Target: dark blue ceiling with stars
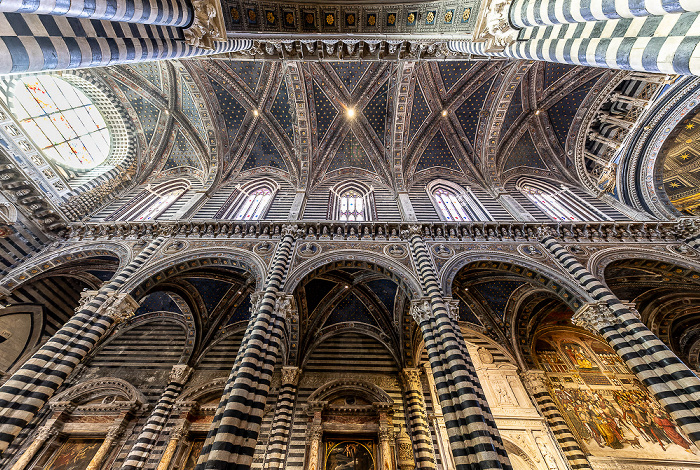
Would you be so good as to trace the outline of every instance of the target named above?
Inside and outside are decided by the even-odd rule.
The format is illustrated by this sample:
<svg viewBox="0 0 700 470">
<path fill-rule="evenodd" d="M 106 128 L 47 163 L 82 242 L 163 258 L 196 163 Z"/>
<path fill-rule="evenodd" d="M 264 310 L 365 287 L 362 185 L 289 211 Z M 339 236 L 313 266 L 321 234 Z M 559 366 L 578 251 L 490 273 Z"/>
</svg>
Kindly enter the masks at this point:
<svg viewBox="0 0 700 470">
<path fill-rule="evenodd" d="M 564 96 L 551 107 L 547 111 L 550 120 L 554 131 L 563 148 L 566 142 L 566 138 L 571 127 L 572 122 L 581 104 L 592 88 L 597 80 L 597 78 L 588 81 L 571 93 Z"/>
<path fill-rule="evenodd" d="M 444 137 L 441 131 L 438 131 L 425 150 L 418 161 L 416 171 L 419 171 L 434 167 L 442 167 L 451 169 L 456 171 L 460 171 L 460 167 L 452 154 Z"/>
<path fill-rule="evenodd" d="M 450 62 L 438 62 L 439 71 L 446 90 L 448 91 L 459 82 L 462 77 L 468 73 L 470 68 L 475 65 L 475 62 L 448 61 Z"/>
<path fill-rule="evenodd" d="M 369 62 L 332 62 L 331 66 L 341 80 L 348 92 L 352 94 L 356 86 L 369 66 Z"/>
<path fill-rule="evenodd" d="M 241 61 L 237 62 L 232 61 L 227 62 L 228 66 L 245 84 L 251 92 L 255 92 L 255 91 L 260 80 L 261 73 L 263 66 L 262 62 L 254 61 Z"/>
<path fill-rule="evenodd" d="M 457 110 L 456 114 L 461 125 L 464 130 L 466 135 L 470 142 L 474 142 L 477 130 L 477 127 L 483 106 L 493 82 L 493 78 L 484 83 L 472 94 L 464 102 Z"/>
<path fill-rule="evenodd" d="M 316 111 L 317 137 L 320 142 L 338 113 L 337 111 L 329 99 L 322 90 L 322 88 L 314 79 L 313 84 L 313 94 Z"/>
<path fill-rule="evenodd" d="M 248 156 L 243 167 L 244 171 L 266 166 L 283 170 L 288 171 L 285 163 L 276 147 L 271 141 L 265 131 L 261 131 Z"/>
<path fill-rule="evenodd" d="M 504 167 L 504 171 L 519 167 L 528 167 L 547 170 L 547 166 L 539 155 L 529 131 L 526 131 L 512 150 L 505 163 Z"/>
</svg>

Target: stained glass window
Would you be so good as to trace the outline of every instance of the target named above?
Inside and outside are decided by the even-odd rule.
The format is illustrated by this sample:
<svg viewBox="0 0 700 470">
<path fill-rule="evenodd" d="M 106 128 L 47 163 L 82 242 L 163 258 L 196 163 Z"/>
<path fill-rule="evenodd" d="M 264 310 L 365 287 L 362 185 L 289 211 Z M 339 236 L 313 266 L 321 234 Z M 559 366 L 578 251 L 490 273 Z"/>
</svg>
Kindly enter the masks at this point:
<svg viewBox="0 0 700 470">
<path fill-rule="evenodd" d="M 438 206 L 446 221 L 471 221 L 462 204 L 453 193 L 443 188 L 440 188 L 434 191 L 433 195 Z"/>
<path fill-rule="evenodd" d="M 569 220 L 573 221 L 580 220 L 573 211 L 559 201 L 556 195 L 549 194 L 542 191 L 529 185 L 522 185 L 521 190 L 540 210 L 555 220 Z"/>
<path fill-rule="evenodd" d="M 139 221 L 149 221 L 154 219 L 161 214 L 182 195 L 186 191 L 183 189 L 175 189 L 160 195 L 154 194 L 156 198 L 149 198 L 150 204 L 145 207 L 137 216 L 134 220 Z"/>
<path fill-rule="evenodd" d="M 354 190 L 345 191 L 340 197 L 339 212 L 339 220 L 344 221 L 365 221 L 365 205 L 363 196 L 358 192 Z"/>
<path fill-rule="evenodd" d="M 80 90 L 64 80 L 48 75 L 26 76 L 18 79 L 14 88 L 13 111 L 23 128 L 34 142 L 48 158 L 62 165 L 75 169 L 88 169 L 96 167 L 106 159 L 110 151 L 111 139 L 109 131 L 103 118 L 90 99 Z"/>
<path fill-rule="evenodd" d="M 248 194 L 236 216 L 236 220 L 258 220 L 260 218 L 272 199 L 272 192 L 267 188 L 260 188 Z"/>
</svg>

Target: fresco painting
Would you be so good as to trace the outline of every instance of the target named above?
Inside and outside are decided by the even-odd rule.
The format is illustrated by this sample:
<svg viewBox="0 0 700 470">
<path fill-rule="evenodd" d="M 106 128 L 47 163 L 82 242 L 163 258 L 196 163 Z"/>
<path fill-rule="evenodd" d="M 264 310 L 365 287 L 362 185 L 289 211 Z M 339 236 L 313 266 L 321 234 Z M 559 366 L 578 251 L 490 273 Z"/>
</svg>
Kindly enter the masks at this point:
<svg viewBox="0 0 700 470">
<path fill-rule="evenodd" d="M 330 440 L 325 443 L 325 470 L 374 470 L 374 442 L 370 441 L 350 440 Z"/>
<path fill-rule="evenodd" d="M 546 371 L 552 387 L 552 397 L 584 450 L 595 457 L 644 458 L 700 462 L 700 452 L 681 431 L 670 416 L 634 377 L 625 365 L 610 348 L 595 339 L 577 335 L 573 332 L 558 332 L 546 333 L 537 340 L 535 351 L 541 368 Z"/>
</svg>

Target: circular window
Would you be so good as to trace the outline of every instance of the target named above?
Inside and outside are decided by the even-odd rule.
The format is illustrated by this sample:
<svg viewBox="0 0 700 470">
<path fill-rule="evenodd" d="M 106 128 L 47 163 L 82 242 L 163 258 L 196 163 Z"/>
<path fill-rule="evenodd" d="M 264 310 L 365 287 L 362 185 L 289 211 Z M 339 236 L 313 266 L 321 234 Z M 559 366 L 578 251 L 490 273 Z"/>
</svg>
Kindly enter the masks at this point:
<svg viewBox="0 0 700 470">
<path fill-rule="evenodd" d="M 14 113 L 26 132 L 43 152 L 46 157 L 61 165 L 72 169 L 83 170 L 94 168 L 106 160 L 110 151 L 111 137 L 104 119 L 92 102 L 82 91 L 66 81 L 49 75 L 27 76 L 17 80 L 14 88 L 12 104 Z"/>
</svg>

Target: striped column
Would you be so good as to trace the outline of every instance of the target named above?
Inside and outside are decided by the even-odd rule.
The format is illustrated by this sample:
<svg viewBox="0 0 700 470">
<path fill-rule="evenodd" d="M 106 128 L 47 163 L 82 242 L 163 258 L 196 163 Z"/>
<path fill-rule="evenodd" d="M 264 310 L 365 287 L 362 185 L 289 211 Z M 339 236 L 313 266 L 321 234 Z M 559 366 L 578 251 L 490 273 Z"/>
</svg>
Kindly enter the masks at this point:
<svg viewBox="0 0 700 470">
<path fill-rule="evenodd" d="M 299 379 L 301 375 L 301 369 L 295 367 L 290 366 L 282 368 L 282 378 L 281 389 L 277 399 L 275 414 L 271 428 L 270 437 L 263 467 L 265 469 L 280 469 L 284 467 L 289 439 Z"/>
<path fill-rule="evenodd" d="M 184 0 L 133 0 L 129 2 L 120 2 L 105 0 L 71 0 L 67 1 L 53 0 L 3 0 L 0 4 L 0 12 L 9 13 L 72 17 L 130 23 L 186 27 L 191 23 L 193 16 L 193 9 Z"/>
<path fill-rule="evenodd" d="M 256 312 L 249 324 L 244 341 L 239 351 L 196 467 L 197 470 L 212 469 L 230 470 L 247 469 L 251 466 L 255 447 L 260 429 L 266 399 L 269 392 L 270 382 L 279 353 L 282 339 L 285 317 L 290 310 L 293 297 L 279 291 L 288 267 L 297 229 L 297 226 L 284 226 L 283 237 L 277 248 L 263 294 L 257 304 Z"/>
<path fill-rule="evenodd" d="M 427 248 L 420 235 L 420 226 L 410 226 L 410 241 L 412 253 L 426 297 L 412 302 L 411 311 L 412 315 L 421 328 L 434 377 L 437 391 L 445 419 L 456 468 L 460 470 L 485 469 L 511 469 L 510 463 L 475 371 L 462 337 L 455 330 L 447 310 Z"/>
<path fill-rule="evenodd" d="M 416 467 L 422 469 L 436 469 L 433 444 L 427 420 L 419 369 L 406 368 L 401 371 L 401 377 L 406 405 L 407 417 L 408 418 L 414 451 Z"/>
<path fill-rule="evenodd" d="M 590 465 L 572 432 L 552 399 L 548 388 L 546 384 L 546 378 L 544 372 L 540 370 L 531 370 L 523 372 L 521 376 L 524 384 L 530 395 L 533 399 L 539 410 L 545 418 L 550 429 L 557 440 L 564 455 L 573 470 L 591 470 Z"/>
<path fill-rule="evenodd" d="M 643 324 L 637 313 L 632 311 L 588 271 L 551 236 L 545 236 L 541 242 L 558 263 L 582 286 L 597 303 L 584 305 L 572 318 L 572 322 L 601 335 L 625 362 L 629 368 L 650 391 L 694 443 L 700 446 L 700 379 Z"/>
<path fill-rule="evenodd" d="M 138 305 L 128 294 L 117 292 L 161 246 L 165 239 L 159 236 L 152 241 L 118 274 L 107 284 L 92 296 L 84 298 L 81 306 L 76 309 L 76 314 L 19 369 L 14 373 L 0 389 L 0 451 L 4 451 L 19 433 L 44 405 L 87 354 L 103 339 L 113 326 L 132 315 Z"/>
<path fill-rule="evenodd" d="M 542 26 L 601 21 L 624 18 L 628 19 L 651 16 L 662 16 L 672 13 L 695 12 L 700 11 L 700 3 L 692 0 L 643 0 L 635 2 L 614 0 L 581 0 L 574 2 L 567 0 L 515 0 L 511 5 L 509 13 L 510 23 L 517 28 L 524 28 L 530 26 Z"/>
<path fill-rule="evenodd" d="M 214 43 L 214 49 L 209 50 L 191 46 L 184 40 L 183 29 L 172 26 L 149 25 L 80 18 L 72 18 L 13 13 L 0 13 L 0 74 L 52 71 L 158 60 L 183 58 L 203 55 L 246 50 L 252 47 L 252 41 L 245 39 Z"/>
<path fill-rule="evenodd" d="M 125 460 L 121 468 L 124 470 L 135 470 L 144 466 L 155 443 L 161 431 L 169 418 L 172 408 L 184 385 L 192 372 L 192 368 L 184 364 L 178 364 L 173 367 L 169 378 L 169 382 Z"/>
</svg>

